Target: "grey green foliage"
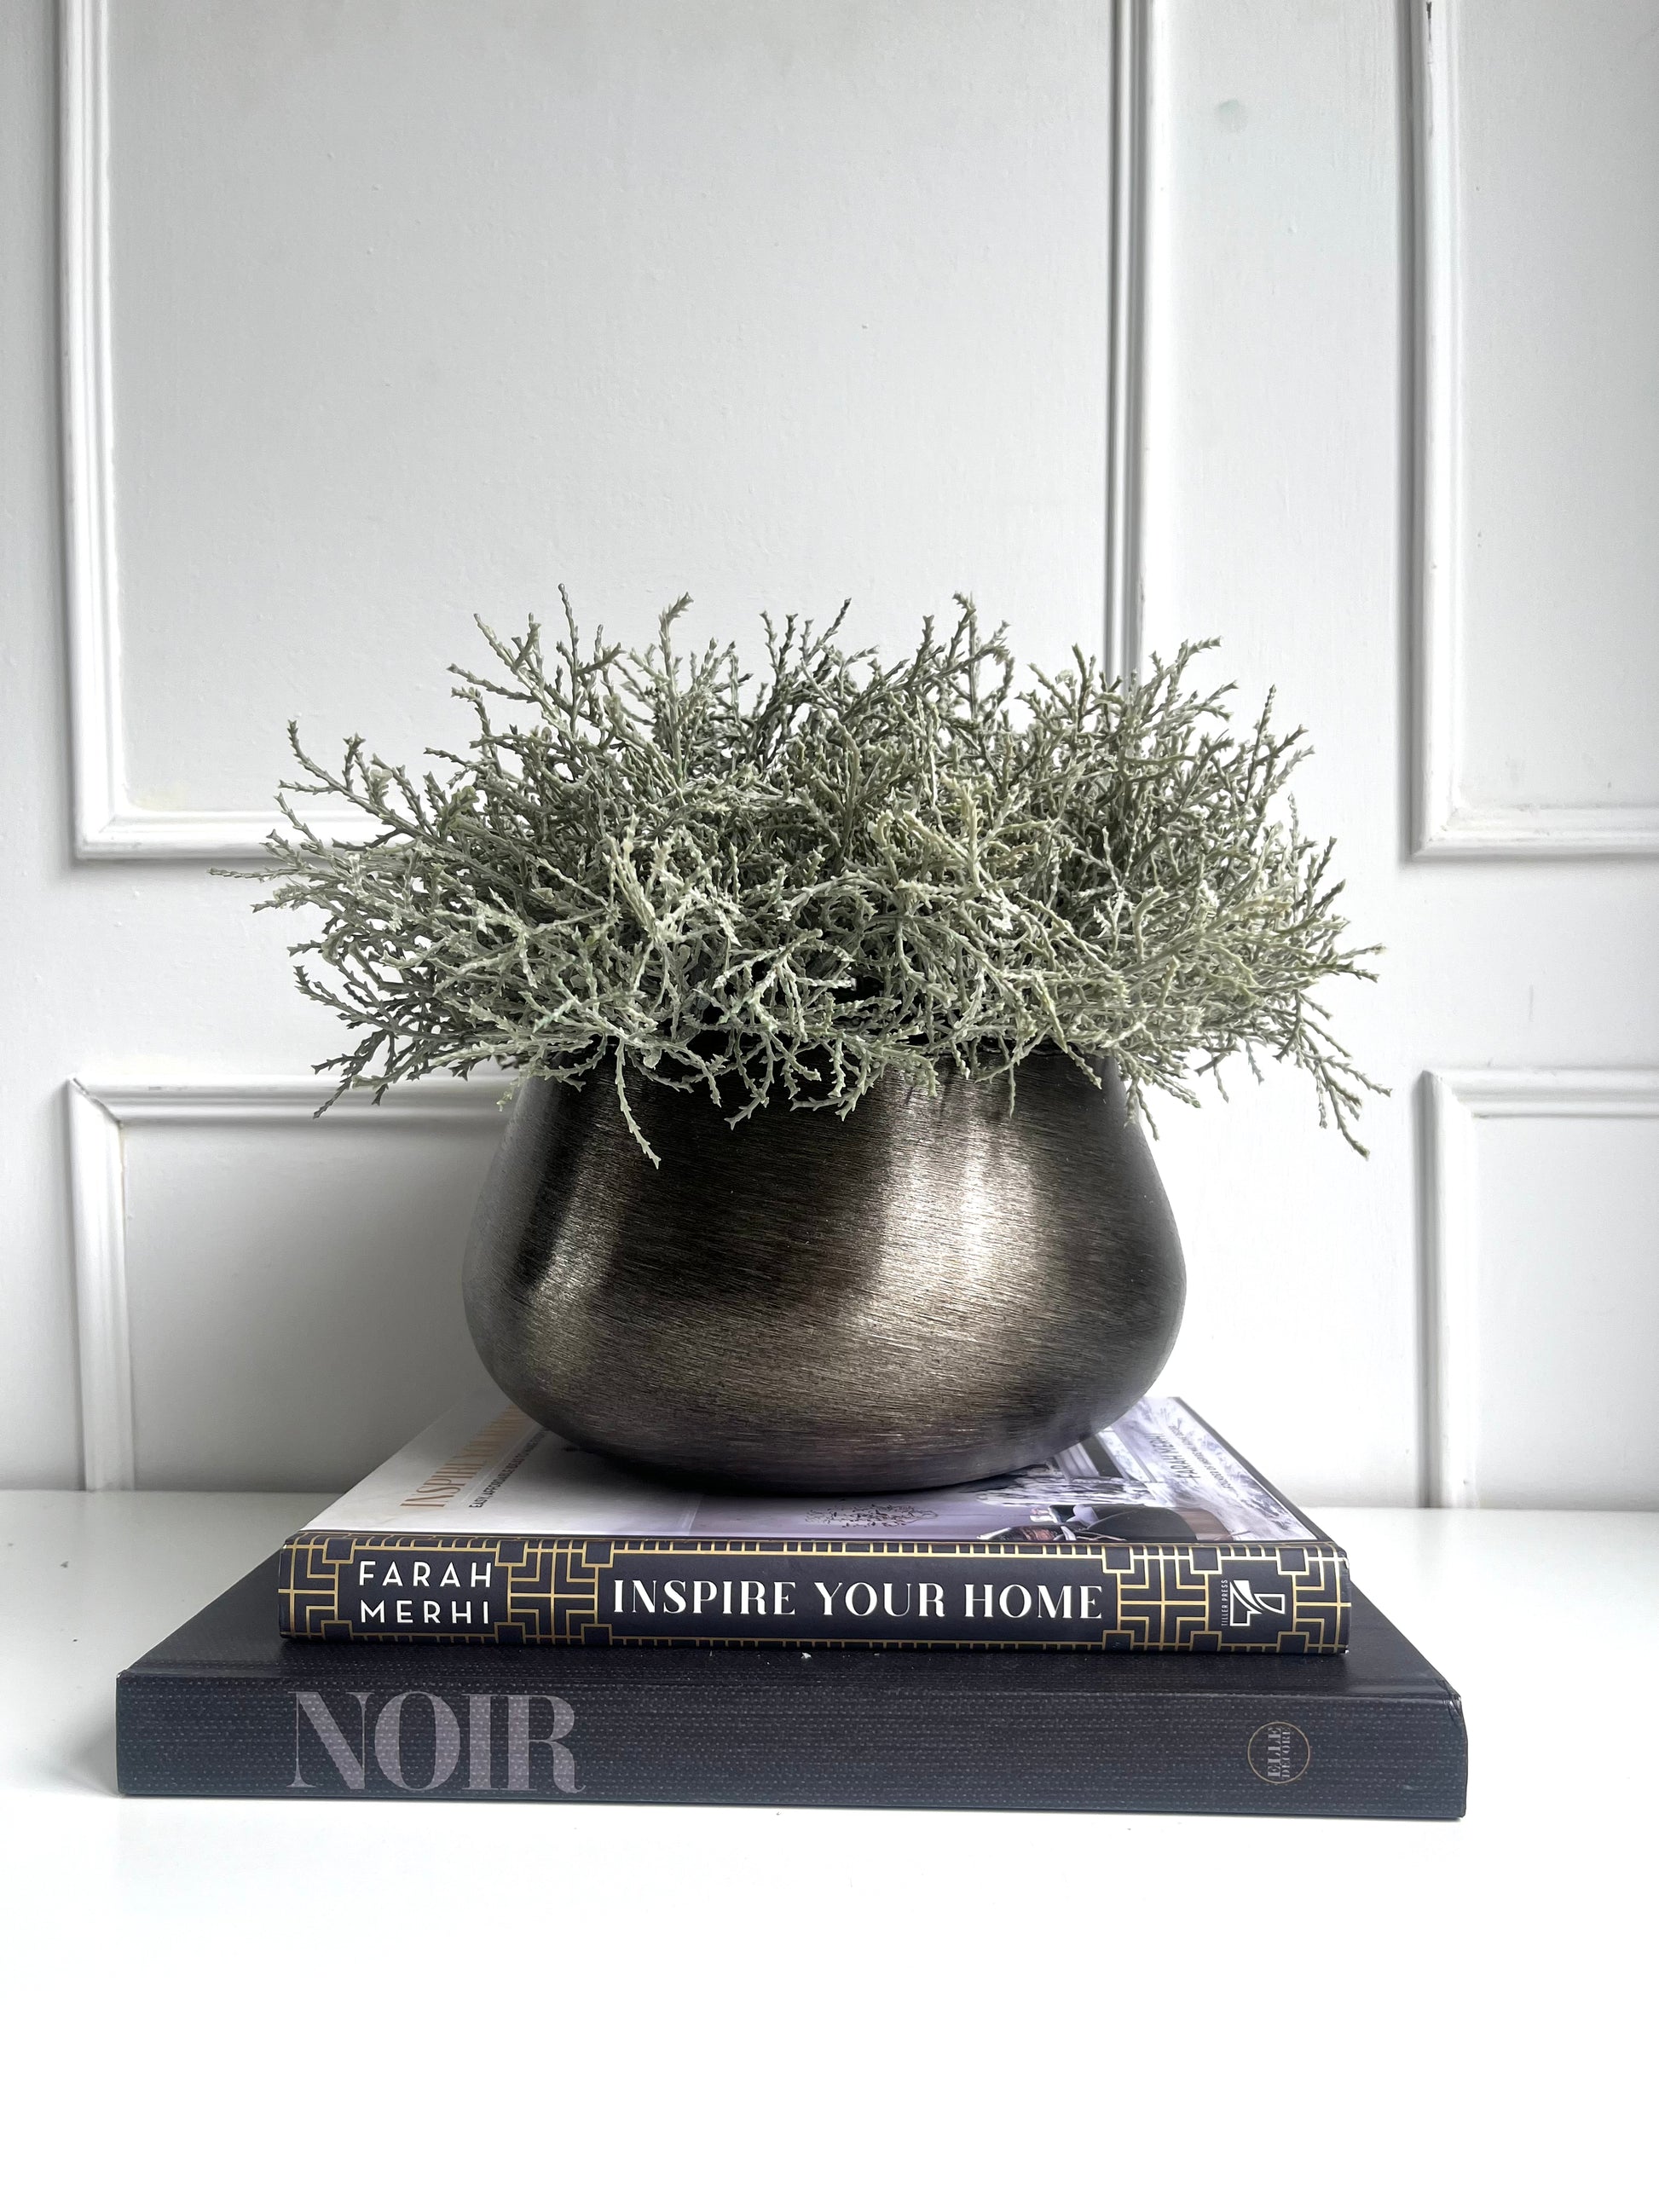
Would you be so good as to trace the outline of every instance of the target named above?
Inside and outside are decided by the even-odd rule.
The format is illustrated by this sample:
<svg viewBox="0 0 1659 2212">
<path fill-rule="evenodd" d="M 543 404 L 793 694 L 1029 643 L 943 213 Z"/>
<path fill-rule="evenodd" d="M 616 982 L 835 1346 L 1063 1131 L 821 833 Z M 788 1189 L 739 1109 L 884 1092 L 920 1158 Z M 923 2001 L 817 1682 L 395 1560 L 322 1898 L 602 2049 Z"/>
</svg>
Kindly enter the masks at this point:
<svg viewBox="0 0 1659 2212">
<path fill-rule="evenodd" d="M 767 623 L 767 671 L 746 678 L 730 645 L 681 653 L 672 607 L 644 653 L 581 637 L 566 601 L 563 635 L 501 640 L 481 623 L 495 663 L 488 674 L 453 671 L 477 724 L 465 753 L 434 752 L 419 775 L 387 767 L 352 738 L 337 774 L 316 763 L 289 734 L 306 779 L 283 787 L 291 836 L 272 836 L 267 906 L 320 909 L 319 933 L 294 948 L 299 988 L 362 1034 L 329 1066 L 350 1085 L 494 1062 L 570 1081 L 604 1071 L 623 1099 L 639 1079 L 708 1090 L 738 1115 L 773 1097 L 846 1113 L 888 1071 L 932 1091 L 946 1070 L 995 1080 L 1045 1043 L 1084 1061 L 1114 1054 L 1135 1103 L 1154 1088 L 1190 1101 L 1194 1080 L 1237 1055 L 1289 1061 L 1313 1079 L 1321 1116 L 1348 1135 L 1368 1082 L 1337 1044 L 1310 993 L 1334 976 L 1369 975 L 1334 909 L 1328 854 L 1276 807 L 1302 735 L 1231 723 L 1225 692 L 1188 688 L 1196 645 L 1119 685 L 1079 652 L 1059 674 L 1018 679 L 1003 629 L 986 635 L 965 599 L 954 622 L 894 662 L 842 643 L 842 623 Z M 351 800 L 374 824 L 366 844 L 334 843 L 307 829 L 293 798 Z"/>
</svg>

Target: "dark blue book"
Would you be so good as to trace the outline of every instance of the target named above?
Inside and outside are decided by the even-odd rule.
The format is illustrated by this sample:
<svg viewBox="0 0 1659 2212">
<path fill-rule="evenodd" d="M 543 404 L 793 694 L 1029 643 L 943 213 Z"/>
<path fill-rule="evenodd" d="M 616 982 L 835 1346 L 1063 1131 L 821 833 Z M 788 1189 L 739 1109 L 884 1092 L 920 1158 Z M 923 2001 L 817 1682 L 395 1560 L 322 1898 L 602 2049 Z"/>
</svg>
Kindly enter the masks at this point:
<svg viewBox="0 0 1659 2212">
<path fill-rule="evenodd" d="M 1460 1700 L 1444 1678 L 1357 1591 L 1346 1651 L 1325 1656 L 1014 1650 L 388 1644 L 284 1638 L 277 1629 L 278 1560 L 274 1557 L 120 1675 L 117 1687 L 119 1787 L 137 1795 L 526 1801 L 1188 1813 L 1455 1820 L 1464 1809 L 1468 1749 Z"/>
</svg>

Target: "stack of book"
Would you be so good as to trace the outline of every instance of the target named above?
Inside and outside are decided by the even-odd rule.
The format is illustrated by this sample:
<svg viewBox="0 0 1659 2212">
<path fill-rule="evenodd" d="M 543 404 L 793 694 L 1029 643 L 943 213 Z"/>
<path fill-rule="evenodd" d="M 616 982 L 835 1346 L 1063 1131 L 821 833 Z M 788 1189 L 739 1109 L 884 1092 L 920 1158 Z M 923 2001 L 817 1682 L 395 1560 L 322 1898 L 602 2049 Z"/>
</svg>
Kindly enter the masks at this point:
<svg viewBox="0 0 1659 2212">
<path fill-rule="evenodd" d="M 497 1395 L 459 1406 L 118 1679 L 119 1784 L 131 1794 L 473 1798 L 1458 1818 L 1464 1808 L 1467 1743 L 1456 1693 L 1350 1583 L 1346 1555 L 1179 1400 L 1153 1397 L 1050 1462 L 957 1489 L 842 1498 L 692 1493 L 605 1462 L 542 1429 Z"/>
</svg>

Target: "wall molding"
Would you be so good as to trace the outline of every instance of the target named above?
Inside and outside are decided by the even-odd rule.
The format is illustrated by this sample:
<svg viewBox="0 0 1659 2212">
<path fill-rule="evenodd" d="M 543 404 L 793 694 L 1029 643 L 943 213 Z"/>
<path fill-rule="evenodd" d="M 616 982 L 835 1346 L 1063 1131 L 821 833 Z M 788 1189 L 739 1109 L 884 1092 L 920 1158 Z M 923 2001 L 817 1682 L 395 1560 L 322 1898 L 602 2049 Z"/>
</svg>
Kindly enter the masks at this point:
<svg viewBox="0 0 1659 2212">
<path fill-rule="evenodd" d="M 257 852 L 280 818 L 276 810 L 152 809 L 136 805 L 130 793 L 121 689 L 120 598 L 116 536 L 116 449 L 111 328 L 107 0 L 58 0 L 59 143 L 59 335 L 61 386 L 61 493 L 64 508 L 70 744 L 74 796 L 73 842 L 77 859 L 236 859 Z M 365 818 L 347 810 L 318 810 L 310 818 L 342 841 L 365 834 Z"/>
<path fill-rule="evenodd" d="M 135 1124 L 317 1127 L 319 1110 L 334 1095 L 337 1085 L 326 1077 L 293 1079 L 148 1082 L 74 1079 L 66 1085 L 82 1403 L 83 1481 L 87 1490 L 131 1490 L 137 1485 L 128 1264 L 125 1132 Z M 503 1078 L 470 1082 L 437 1078 L 404 1083 L 389 1091 L 377 1107 L 369 1091 L 347 1094 L 331 1113 L 391 1132 L 477 1127 L 498 1113 L 508 1085 Z"/>
<path fill-rule="evenodd" d="M 1109 678 L 1133 672 L 1139 665 L 1142 628 L 1146 274 L 1151 99 L 1150 0 L 1114 0 L 1111 142 L 1111 224 L 1109 304 L 1105 668 Z"/>
<path fill-rule="evenodd" d="M 110 280 L 108 0 L 59 0 L 59 312 L 70 746 L 73 769 L 75 856 L 81 860 L 238 860 L 258 852 L 281 819 L 276 811 L 143 807 L 131 795 L 121 684 L 120 596 L 115 522 L 117 499 Z M 1151 0 L 1114 0 L 1107 457 L 1105 665 L 1109 674 L 1127 672 L 1139 665 L 1141 631 L 1146 228 Z M 352 810 L 312 808 L 307 820 L 342 842 L 365 836 L 370 825 Z"/>
<path fill-rule="evenodd" d="M 1428 1072 L 1423 1079 L 1425 1120 L 1425 1361 L 1427 1504 L 1445 1507 L 1476 1507 L 1480 1502 L 1476 1468 L 1478 1441 L 1474 1387 L 1480 1358 L 1477 1288 L 1479 1237 L 1474 1150 L 1478 1122 L 1494 1120 L 1659 1119 L 1659 1069 L 1490 1069 Z"/>
<path fill-rule="evenodd" d="M 1414 623 L 1412 690 L 1414 782 L 1413 852 L 1418 855 L 1551 857 L 1659 854 L 1659 806 L 1648 805 L 1576 805 L 1473 804 L 1462 796 L 1459 750 L 1459 654 L 1463 525 L 1459 470 L 1462 401 L 1461 280 L 1458 213 L 1461 183 L 1455 0 L 1406 0 L 1413 22 L 1410 83 L 1413 155 L 1414 295 L 1413 314 L 1414 500 L 1412 556 Z"/>
</svg>

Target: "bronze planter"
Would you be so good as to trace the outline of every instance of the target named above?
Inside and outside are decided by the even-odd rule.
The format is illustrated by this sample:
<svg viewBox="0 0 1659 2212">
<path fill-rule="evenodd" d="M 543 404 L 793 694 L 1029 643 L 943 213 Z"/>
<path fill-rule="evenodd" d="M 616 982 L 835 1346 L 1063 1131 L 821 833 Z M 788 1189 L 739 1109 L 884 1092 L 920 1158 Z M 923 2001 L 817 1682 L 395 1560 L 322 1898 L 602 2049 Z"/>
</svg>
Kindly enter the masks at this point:
<svg viewBox="0 0 1659 2212">
<path fill-rule="evenodd" d="M 1022 1066 L 1012 1111 L 1006 1086 L 951 1079 L 933 1099 L 887 1077 L 847 1119 L 775 1103 L 732 1128 L 708 1097 L 636 1081 L 629 1103 L 662 1164 L 653 1168 L 626 1129 L 611 1081 L 593 1077 L 580 1091 L 538 1079 L 521 1091 L 478 1205 L 465 1263 L 466 1317 L 485 1367 L 510 1397 L 541 1423 L 591 1447 L 715 1486 L 806 1492 L 899 1490 L 981 1480 L 1040 1459 L 1115 1418 L 1150 1387 L 1173 1343 L 1183 1304 L 1184 1269 L 1172 1215 L 1148 1149 L 1110 1067 L 1099 1090 L 1064 1055 L 1045 1048 Z"/>
</svg>

